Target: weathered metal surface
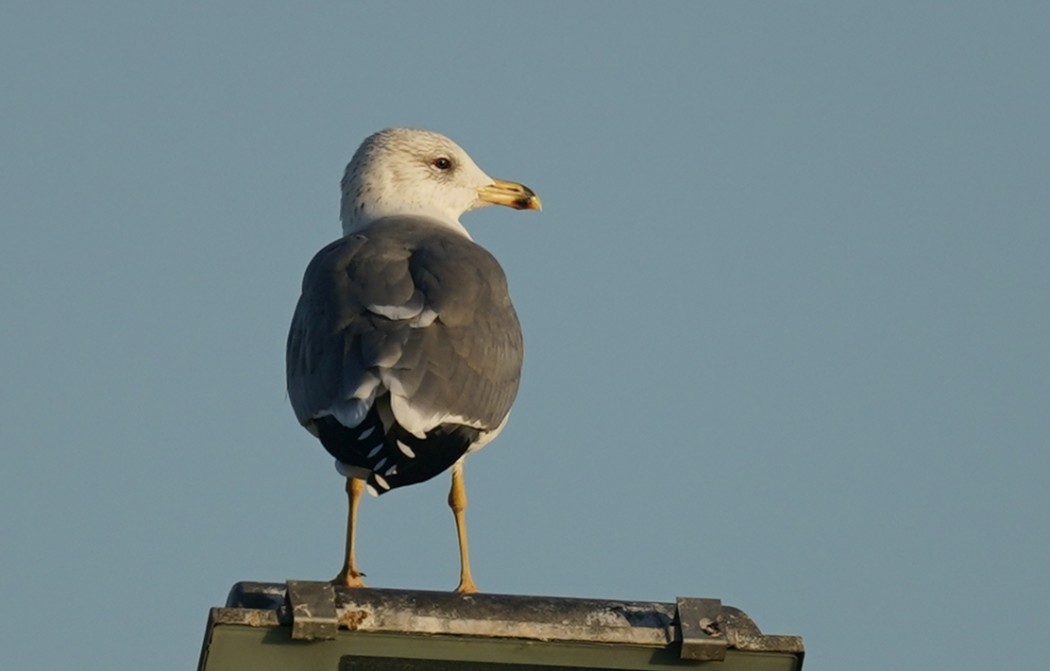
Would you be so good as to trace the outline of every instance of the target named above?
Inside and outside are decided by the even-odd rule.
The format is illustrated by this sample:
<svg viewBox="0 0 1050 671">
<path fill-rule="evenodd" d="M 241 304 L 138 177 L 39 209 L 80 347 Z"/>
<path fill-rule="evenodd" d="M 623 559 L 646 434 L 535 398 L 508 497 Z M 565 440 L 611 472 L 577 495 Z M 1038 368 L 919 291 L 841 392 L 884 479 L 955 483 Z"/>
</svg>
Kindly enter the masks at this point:
<svg viewBox="0 0 1050 671">
<path fill-rule="evenodd" d="M 340 623 L 335 606 L 335 592 L 331 583 L 325 582 L 301 581 L 288 580 L 287 585 L 288 602 L 292 613 L 292 639 L 297 640 L 329 640 L 335 638 Z"/>
<path fill-rule="evenodd" d="M 668 604 L 626 601 L 604 601 L 581 599 L 485 594 L 464 595 L 442 592 L 339 588 L 337 592 L 337 604 L 341 626 L 354 631 L 383 632 L 405 632 L 548 640 L 664 646 L 674 639 L 672 627 L 674 611 Z"/>
<path fill-rule="evenodd" d="M 803 640 L 800 636 L 763 634 L 753 620 L 741 610 L 730 606 L 722 606 L 722 628 L 725 634 L 729 646 L 739 650 L 761 652 L 784 652 L 797 654 L 801 657 L 804 651 Z"/>
<path fill-rule="evenodd" d="M 245 608 L 211 608 L 209 615 L 209 626 L 216 625 L 238 625 L 254 627 L 276 627 L 282 625 L 276 611 Z"/>
<path fill-rule="evenodd" d="M 479 641 L 484 639 L 574 645 L 625 646 L 632 649 L 664 649 L 683 661 L 727 659 L 727 650 L 791 654 L 801 663 L 803 647 L 800 637 L 764 635 L 746 614 L 715 599 L 679 598 L 675 604 L 668 603 L 486 594 L 463 595 L 445 592 L 333 587 L 329 584 L 290 581 L 287 585 L 243 582 L 233 586 L 224 609 L 212 609 L 213 624 L 238 624 L 251 627 L 291 626 L 293 638 L 333 638 L 337 629 L 376 636 L 425 635 L 450 635 Z"/>
<path fill-rule="evenodd" d="M 677 620 L 681 639 L 681 659 L 712 661 L 722 661 L 725 657 L 728 644 L 721 631 L 722 605 L 720 599 L 696 598 L 687 598 L 679 597 L 676 601 Z"/>
</svg>

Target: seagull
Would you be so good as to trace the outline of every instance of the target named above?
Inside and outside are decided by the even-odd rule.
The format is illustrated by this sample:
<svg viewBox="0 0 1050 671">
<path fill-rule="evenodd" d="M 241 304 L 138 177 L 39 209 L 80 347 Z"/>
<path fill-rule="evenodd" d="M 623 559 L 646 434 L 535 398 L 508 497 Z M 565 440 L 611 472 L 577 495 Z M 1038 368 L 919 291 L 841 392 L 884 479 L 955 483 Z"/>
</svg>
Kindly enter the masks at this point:
<svg viewBox="0 0 1050 671">
<path fill-rule="evenodd" d="M 490 178 L 455 142 L 440 134 L 418 129 L 390 128 L 367 137 L 352 157 L 342 180 L 341 220 L 343 236 L 320 250 L 307 267 L 287 340 L 286 363 L 288 396 L 297 419 L 336 460 L 336 468 L 345 478 L 349 506 L 344 563 L 333 584 L 365 587 L 355 559 L 358 506 L 365 490 L 377 496 L 402 486 L 423 482 L 451 468 L 451 489 L 447 500 L 455 519 L 460 559 L 459 594 L 478 591 L 471 574 L 465 520 L 467 501 L 463 472 L 464 458 L 493 440 L 504 428 L 519 386 L 524 342 L 502 268 L 490 253 L 473 241 L 459 219 L 465 212 L 492 204 L 525 210 L 541 210 L 540 198 L 523 184 Z"/>
</svg>

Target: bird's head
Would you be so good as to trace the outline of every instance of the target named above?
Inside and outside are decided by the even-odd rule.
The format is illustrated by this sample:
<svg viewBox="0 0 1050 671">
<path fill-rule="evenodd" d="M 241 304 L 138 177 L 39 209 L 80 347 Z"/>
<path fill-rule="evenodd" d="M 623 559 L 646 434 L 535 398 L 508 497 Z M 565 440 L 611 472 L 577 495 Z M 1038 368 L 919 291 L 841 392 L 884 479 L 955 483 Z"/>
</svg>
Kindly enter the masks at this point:
<svg viewBox="0 0 1050 671">
<path fill-rule="evenodd" d="M 391 128 L 373 134 L 362 143 L 347 166 L 342 182 L 341 217 L 344 235 L 360 230 L 379 218 L 396 215 L 424 216 L 438 220 L 465 234 L 459 218 L 463 213 L 482 206 L 497 204 L 519 209 L 541 209 L 540 199 L 528 188 L 518 183 L 494 179 L 481 170 L 463 149 L 444 135 L 419 129 Z"/>
</svg>

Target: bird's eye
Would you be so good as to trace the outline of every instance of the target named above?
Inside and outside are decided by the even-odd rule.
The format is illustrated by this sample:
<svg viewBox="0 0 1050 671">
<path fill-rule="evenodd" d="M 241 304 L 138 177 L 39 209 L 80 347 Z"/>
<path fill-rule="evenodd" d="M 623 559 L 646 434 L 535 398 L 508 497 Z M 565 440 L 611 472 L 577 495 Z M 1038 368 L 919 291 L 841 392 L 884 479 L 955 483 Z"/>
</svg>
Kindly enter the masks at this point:
<svg viewBox="0 0 1050 671">
<path fill-rule="evenodd" d="M 431 163 L 434 167 L 441 171 L 447 171 L 452 168 L 452 163 L 450 159 L 442 156 L 443 157 L 438 157 L 432 160 Z"/>
</svg>

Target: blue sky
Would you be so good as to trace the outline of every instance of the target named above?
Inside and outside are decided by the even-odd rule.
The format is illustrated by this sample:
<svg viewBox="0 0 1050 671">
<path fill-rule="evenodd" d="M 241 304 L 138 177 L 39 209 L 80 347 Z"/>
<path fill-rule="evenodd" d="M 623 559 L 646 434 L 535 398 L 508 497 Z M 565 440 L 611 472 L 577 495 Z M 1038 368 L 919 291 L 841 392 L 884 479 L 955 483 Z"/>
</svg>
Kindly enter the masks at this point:
<svg viewBox="0 0 1050 671">
<path fill-rule="evenodd" d="M 345 512 L 342 484 L 326 454 L 295 421 L 284 392 L 282 349 L 303 269 L 315 251 L 338 235 L 338 183 L 345 163 L 363 137 L 387 125 L 421 126 L 451 135 L 490 174 L 534 187 L 546 206 L 540 215 L 491 209 L 469 214 L 464 223 L 503 263 L 524 329 L 527 351 L 522 389 L 506 432 L 466 464 L 474 575 L 483 591 L 673 601 L 676 596 L 715 596 L 750 613 L 766 632 L 804 635 L 809 669 L 1046 667 L 1050 550 L 1050 123 L 1050 8 L 1044 3 L 369 3 L 17 3 L 0 8 L 0 315 L 0 539 L 0 667 L 54 668 L 74 657 L 86 669 L 188 669 L 195 663 L 208 609 L 238 580 L 326 579 L 338 570 Z M 363 503 L 359 561 L 375 586 L 449 590 L 457 582 L 455 538 L 443 478 Z"/>
</svg>

